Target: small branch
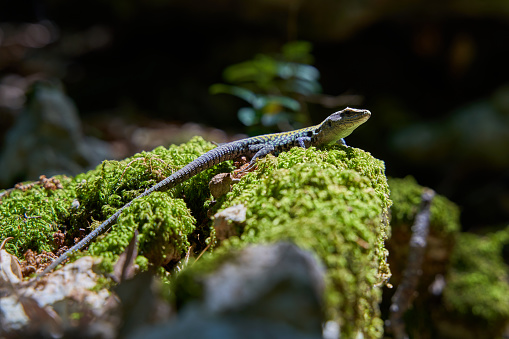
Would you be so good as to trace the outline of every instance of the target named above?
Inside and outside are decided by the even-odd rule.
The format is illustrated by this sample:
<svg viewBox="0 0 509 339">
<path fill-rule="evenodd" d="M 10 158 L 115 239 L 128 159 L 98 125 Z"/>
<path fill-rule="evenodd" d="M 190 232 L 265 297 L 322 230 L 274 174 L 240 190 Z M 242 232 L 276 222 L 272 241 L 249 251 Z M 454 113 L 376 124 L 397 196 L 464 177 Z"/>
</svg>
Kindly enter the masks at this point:
<svg viewBox="0 0 509 339">
<path fill-rule="evenodd" d="M 389 318 L 390 322 L 389 327 L 396 339 L 407 339 L 408 335 L 405 330 L 405 326 L 403 318 L 403 314 L 407 311 L 415 297 L 415 293 L 420 275 L 422 274 L 422 265 L 427 244 L 427 239 L 429 231 L 430 208 L 435 192 L 430 189 L 425 189 L 421 197 L 421 204 L 420 209 L 415 218 L 412 228 L 412 234 L 409 245 L 409 252 L 407 265 L 403 273 L 402 280 L 397 289 L 392 299 L 392 304 L 390 308 L 390 314 Z"/>
</svg>

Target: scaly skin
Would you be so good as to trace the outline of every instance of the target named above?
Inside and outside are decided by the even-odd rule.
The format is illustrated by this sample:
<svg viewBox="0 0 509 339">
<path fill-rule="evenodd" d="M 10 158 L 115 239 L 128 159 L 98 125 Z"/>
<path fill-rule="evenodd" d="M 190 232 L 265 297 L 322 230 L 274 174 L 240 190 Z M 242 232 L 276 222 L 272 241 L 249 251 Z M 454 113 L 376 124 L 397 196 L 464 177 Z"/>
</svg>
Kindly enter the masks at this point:
<svg viewBox="0 0 509 339">
<path fill-rule="evenodd" d="M 199 173 L 212 167 L 224 161 L 236 159 L 240 156 L 252 157 L 247 170 L 255 166 L 256 160 L 270 154 L 277 155 L 296 146 L 306 148 L 313 146 L 332 144 L 340 140 L 344 144 L 344 138 L 351 134 L 355 129 L 369 119 L 371 113 L 367 110 L 345 108 L 344 110 L 333 113 L 321 123 L 317 125 L 292 131 L 251 137 L 222 145 L 204 154 L 138 196 L 126 204 L 78 243 L 50 264 L 39 276 L 40 277 L 50 272 L 69 257 L 73 253 L 79 251 L 101 234 L 109 229 L 123 211 L 131 205 L 134 200 L 147 196 L 153 192 L 163 189 L 167 190 L 185 181 Z"/>
</svg>

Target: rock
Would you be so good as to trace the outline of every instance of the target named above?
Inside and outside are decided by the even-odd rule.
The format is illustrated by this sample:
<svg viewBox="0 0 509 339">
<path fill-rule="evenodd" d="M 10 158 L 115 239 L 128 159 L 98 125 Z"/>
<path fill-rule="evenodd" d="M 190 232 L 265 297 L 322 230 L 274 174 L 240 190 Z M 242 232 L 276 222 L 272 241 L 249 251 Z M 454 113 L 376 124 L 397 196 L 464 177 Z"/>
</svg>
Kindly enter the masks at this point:
<svg viewBox="0 0 509 339">
<path fill-rule="evenodd" d="M 230 339 L 237 338 L 322 338 L 321 324 L 323 320 L 321 305 L 321 300 L 324 287 L 324 270 L 310 253 L 302 250 L 290 243 L 279 243 L 271 245 L 258 245 L 245 248 L 237 253 L 231 253 L 218 260 L 219 264 L 212 273 L 204 274 L 198 270 L 185 278 L 181 285 L 177 284 L 176 294 L 189 294 L 196 285 L 186 279 L 197 280 L 202 288 L 202 297 L 190 298 L 184 302 L 177 319 L 157 326 L 141 328 L 128 338 L 177 338 L 184 337 L 193 339 L 216 338 Z"/>
<path fill-rule="evenodd" d="M 44 82 L 40 81 L 33 84 L 27 95 L 27 104 L 19 116 L 15 124 L 9 131 L 7 135 L 4 148 L 0 156 L 0 186 L 8 187 L 18 181 L 29 180 L 36 180 L 41 173 L 49 177 L 58 174 L 75 175 L 95 166 L 110 155 L 109 146 L 104 142 L 83 135 L 77 110 L 71 99 L 66 96 L 58 83 Z"/>
<path fill-rule="evenodd" d="M 109 337 L 103 333 L 112 333 L 110 322 L 106 321 L 105 313 L 112 307 L 104 307 L 110 300 L 110 294 L 105 288 L 95 292 L 91 290 L 97 283 L 97 276 L 92 269 L 95 262 L 92 257 L 84 257 L 44 277 L 39 281 L 24 282 L 2 289 L 0 296 L 0 337 L 19 336 L 23 336 L 35 333 L 44 336 L 61 337 L 69 325 L 75 328 L 76 324 L 65 323 L 71 320 L 71 314 L 79 314 L 88 320 L 86 329 L 81 329 L 83 337 L 91 337 L 90 332 L 100 333 L 99 337 Z"/>
<path fill-rule="evenodd" d="M 15 284 L 20 282 L 23 277 L 21 271 L 21 267 L 17 257 L 7 252 L 4 248 L 5 243 L 9 240 L 14 238 L 10 237 L 3 240 L 0 246 L 0 286 L 4 286 L 8 284 Z"/>
<path fill-rule="evenodd" d="M 209 188 L 212 195 L 216 200 L 229 192 L 230 192 L 233 181 L 230 173 L 219 173 L 213 177 L 209 183 Z"/>
<path fill-rule="evenodd" d="M 213 227 L 215 228 L 217 238 L 221 241 L 231 237 L 239 234 L 238 229 L 240 227 L 245 223 L 246 217 L 246 208 L 243 204 L 239 204 L 234 206 L 227 208 L 222 211 L 215 214 L 214 219 Z"/>
</svg>

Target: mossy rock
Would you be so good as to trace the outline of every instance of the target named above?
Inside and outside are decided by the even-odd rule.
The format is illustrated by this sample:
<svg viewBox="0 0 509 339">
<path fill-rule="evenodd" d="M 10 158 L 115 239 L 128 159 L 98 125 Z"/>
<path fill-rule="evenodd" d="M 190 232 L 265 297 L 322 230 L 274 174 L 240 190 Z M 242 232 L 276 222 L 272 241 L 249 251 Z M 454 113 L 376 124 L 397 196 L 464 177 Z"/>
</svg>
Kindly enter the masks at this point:
<svg viewBox="0 0 509 339">
<path fill-rule="evenodd" d="M 440 303 L 439 298 L 432 293 L 430 287 L 438 277 L 444 277 L 448 271 L 456 237 L 460 231 L 460 210 L 455 204 L 443 196 L 436 194 L 431 202 L 430 213 L 429 232 L 422 267 L 422 271 L 416 289 L 416 297 L 413 301 L 412 306 L 406 315 L 405 319 L 407 326 L 407 330 L 410 336 L 427 335 L 431 337 L 436 337 L 436 330 L 430 309 L 436 309 Z M 384 301 L 381 307 L 384 314 L 384 318 L 388 318 L 388 314 L 392 296 L 402 280 L 402 274 L 408 263 L 409 252 L 409 244 L 412 233 L 411 229 L 421 205 L 423 192 L 426 188 L 419 185 L 413 177 L 409 176 L 403 179 L 390 177 L 388 181 L 391 192 L 390 196 L 393 203 L 391 207 L 391 222 L 392 236 L 386 245 L 389 251 L 389 262 L 392 274 L 391 282 L 396 288 L 384 290 Z"/>
<path fill-rule="evenodd" d="M 136 228 L 139 232 L 139 264 L 163 265 L 184 256 L 193 241 L 196 256 L 209 244 L 212 255 L 255 243 L 265 243 L 289 240 L 304 249 L 312 251 L 327 268 L 325 306 L 328 318 L 339 321 L 344 338 L 353 337 L 361 333 L 367 338 L 381 337 L 383 323 L 379 317 L 380 286 L 391 275 L 386 262 L 387 252 L 383 244 L 389 234 L 388 211 L 390 203 L 383 162 L 373 158 L 369 153 L 351 147 L 335 146 L 325 150 L 295 148 L 276 157 L 269 156 L 258 162 L 258 170 L 248 174 L 208 211 L 212 201 L 207 184 L 216 173 L 230 172 L 233 168 L 230 162 L 219 165 L 198 175 L 167 192 L 158 192 L 138 200 L 124 212 L 109 232 L 95 240 L 87 251 L 82 252 L 78 256 L 90 253 L 103 257 L 108 269 L 128 244 Z M 49 192 L 37 186 L 25 192 L 14 191 L 0 199 L 1 237 L 13 236 L 17 239 L 9 247 L 16 247 L 15 253 L 20 257 L 29 248 L 39 251 L 55 249 L 52 239 L 53 233 L 59 229 L 68 231 L 67 244 L 71 246 L 73 237 L 83 237 L 82 230 L 96 227 L 119 208 L 145 190 L 215 146 L 196 137 L 188 143 L 168 148 L 159 147 L 151 152 L 142 152 L 122 161 L 106 161 L 95 169 L 72 178 L 62 177 L 63 189 Z M 219 247 L 211 232 L 211 223 L 208 214 L 240 203 L 247 207 L 247 220 L 240 236 L 223 241 Z M 38 219 L 27 219 L 23 215 L 26 211 L 28 217 L 37 215 Z"/>
<path fill-rule="evenodd" d="M 413 177 L 409 176 L 403 179 L 389 178 L 388 182 L 391 192 L 390 196 L 393 203 L 391 210 L 391 226 L 393 234 L 387 245 L 390 253 L 389 258 L 392 273 L 391 282 L 398 286 L 401 279 L 401 275 L 407 263 L 409 243 L 411 235 L 411 228 L 421 205 L 422 195 L 425 187 L 419 185 Z M 420 279 L 420 292 L 425 293 L 437 274 L 446 274 L 449 266 L 449 261 L 454 245 L 456 236 L 460 230 L 460 210 L 455 204 L 443 196 L 436 194 L 431 202 L 429 232 L 423 268 L 423 273 Z"/>
<path fill-rule="evenodd" d="M 383 246 L 390 229 L 387 220 L 390 203 L 383 163 L 362 150 L 340 146 L 334 146 L 327 150 L 295 148 L 276 157 L 268 156 L 260 162 L 257 170 L 245 176 L 219 204 L 221 210 L 241 203 L 247 208 L 246 221 L 240 236 L 223 241 L 214 254 L 221 263 L 229 251 L 257 243 L 272 243 L 280 241 L 290 241 L 314 253 L 327 269 L 326 280 L 325 310 L 328 318 L 339 322 L 343 338 L 355 337 L 361 332 L 365 338 L 376 338 L 382 335 L 383 325 L 379 317 L 378 304 L 380 300 L 380 290 L 377 286 L 382 284 L 390 275 L 386 260 L 387 252 Z M 180 292 L 199 297 L 202 292 L 190 281 L 178 285 L 189 286 L 189 290 Z M 198 277 L 213 269 L 214 264 L 207 261 L 207 265 L 199 266 L 193 274 Z"/>
<path fill-rule="evenodd" d="M 151 152 L 142 152 L 122 161 L 105 161 L 95 169 L 72 178 L 57 176 L 63 187 L 59 189 L 49 190 L 36 184 L 25 190 L 14 190 L 0 198 L 0 238 L 15 237 L 6 246 L 8 251 L 23 259 L 23 254 L 29 249 L 39 252 L 57 250 L 52 236 L 59 230 L 67 232 L 67 246 L 72 245 L 74 238 L 83 237 L 83 230 L 93 229 L 117 210 L 145 190 L 215 146 L 200 138 L 196 138 L 186 144 L 169 148 L 159 147 Z M 138 200 L 124 212 L 108 233 L 99 237 L 89 248 L 89 252 L 105 259 L 104 266 L 110 268 L 115 259 L 125 248 L 137 228 L 139 232 L 139 242 L 140 255 L 148 256 L 151 262 L 156 265 L 163 263 L 176 253 L 178 258 L 189 249 L 188 236 L 195 230 L 196 224 L 195 215 L 200 217 L 204 215 L 203 204 L 209 197 L 208 182 L 215 173 L 230 170 L 232 165 L 222 164 L 208 171 L 201 173 L 168 192 L 159 192 Z"/>
<path fill-rule="evenodd" d="M 411 337 L 463 338 L 500 338 L 509 321 L 509 298 L 508 269 L 503 259 L 503 250 L 509 243 L 509 228 L 501 231 L 481 236 L 470 233 L 461 232 L 458 207 L 443 196 L 436 195 L 432 202 L 426 252 L 415 300 L 411 308 L 405 316 L 406 330 Z M 389 261 L 393 275 L 391 282 L 397 287 L 401 280 L 401 274 L 407 263 L 408 253 L 408 245 L 411 234 L 411 227 L 419 208 L 424 187 L 418 185 L 413 177 L 401 179 L 390 178 L 391 198 L 394 204 L 391 208 L 391 225 L 393 233 L 387 244 L 390 253 Z M 386 313 L 393 292 L 385 291 L 382 310 Z"/>
</svg>

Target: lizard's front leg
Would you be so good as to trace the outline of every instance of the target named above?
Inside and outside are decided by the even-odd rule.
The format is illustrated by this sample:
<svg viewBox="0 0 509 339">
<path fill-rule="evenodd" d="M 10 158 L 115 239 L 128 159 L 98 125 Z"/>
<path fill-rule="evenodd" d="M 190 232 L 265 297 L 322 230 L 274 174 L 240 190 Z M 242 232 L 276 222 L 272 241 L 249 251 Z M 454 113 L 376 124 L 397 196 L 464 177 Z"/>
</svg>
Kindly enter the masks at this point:
<svg viewBox="0 0 509 339">
<path fill-rule="evenodd" d="M 274 152 L 276 148 L 272 145 L 266 144 L 255 144 L 249 146 L 249 151 L 254 154 L 254 155 L 250 161 L 249 166 L 242 170 L 241 172 L 246 172 L 252 169 L 256 164 L 256 160 L 260 158 L 262 158 L 269 154 Z"/>
<path fill-rule="evenodd" d="M 299 146 L 305 149 L 309 147 L 311 144 L 311 138 L 309 137 L 300 137 L 296 139 L 298 143 Z"/>
</svg>

